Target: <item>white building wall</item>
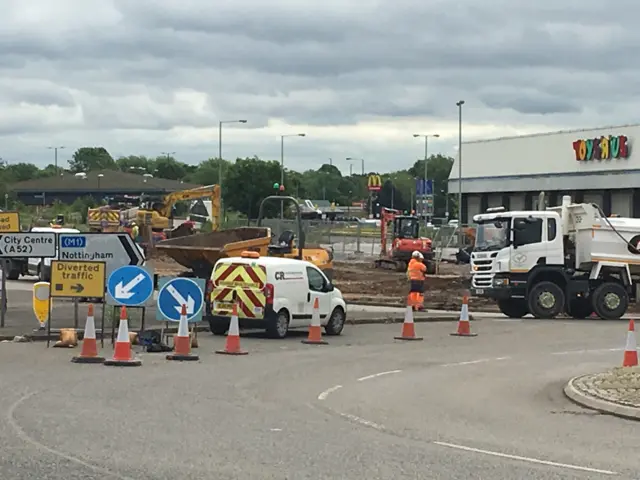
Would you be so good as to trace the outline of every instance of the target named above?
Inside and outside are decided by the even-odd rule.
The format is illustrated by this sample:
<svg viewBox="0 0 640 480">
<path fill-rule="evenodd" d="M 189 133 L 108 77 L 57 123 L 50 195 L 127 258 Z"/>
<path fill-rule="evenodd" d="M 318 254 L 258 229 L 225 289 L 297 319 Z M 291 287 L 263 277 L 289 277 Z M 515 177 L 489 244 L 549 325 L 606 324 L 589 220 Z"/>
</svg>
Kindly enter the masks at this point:
<svg viewBox="0 0 640 480">
<path fill-rule="evenodd" d="M 603 193 L 601 192 L 584 192 L 583 198 L 583 202 L 586 203 L 594 203 L 603 208 Z"/>
<path fill-rule="evenodd" d="M 622 217 L 632 217 L 632 190 L 621 190 L 612 192 L 611 199 L 611 213 L 616 214 Z"/>
<path fill-rule="evenodd" d="M 521 176 L 537 176 L 534 181 L 528 178 L 529 190 L 592 189 L 619 188 L 624 185 L 628 188 L 630 181 L 636 182 L 640 188 L 640 143 L 635 153 L 635 141 L 640 139 L 640 125 L 606 127 L 587 130 L 578 130 L 513 137 L 464 143 L 462 147 L 462 190 L 469 193 L 523 191 L 527 190 L 527 181 Z M 577 160 L 573 142 L 580 140 L 599 139 L 603 137 L 625 136 L 629 158 Z M 458 162 L 456 157 L 450 176 L 449 192 L 456 193 L 458 189 L 457 181 L 450 181 L 458 178 Z M 635 172 L 634 177 L 629 177 L 630 170 Z"/>
</svg>

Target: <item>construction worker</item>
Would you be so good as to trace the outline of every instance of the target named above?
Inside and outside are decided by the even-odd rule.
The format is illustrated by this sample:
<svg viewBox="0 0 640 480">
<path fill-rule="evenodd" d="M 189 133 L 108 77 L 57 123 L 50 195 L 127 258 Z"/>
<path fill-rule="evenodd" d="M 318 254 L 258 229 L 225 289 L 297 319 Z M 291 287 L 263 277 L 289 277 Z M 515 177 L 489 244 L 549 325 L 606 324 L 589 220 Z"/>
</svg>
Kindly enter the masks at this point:
<svg viewBox="0 0 640 480">
<path fill-rule="evenodd" d="M 131 225 L 131 235 L 134 241 L 138 238 L 139 234 L 139 228 L 136 223 L 137 222 L 132 222 Z"/>
<path fill-rule="evenodd" d="M 408 298 L 408 304 L 415 310 L 420 310 L 424 308 L 424 294 L 423 296 L 426 266 L 423 262 L 424 258 L 422 254 L 418 251 L 414 251 L 412 254 L 412 258 L 409 263 L 407 272 L 407 276 L 410 281 L 410 292 Z"/>
</svg>

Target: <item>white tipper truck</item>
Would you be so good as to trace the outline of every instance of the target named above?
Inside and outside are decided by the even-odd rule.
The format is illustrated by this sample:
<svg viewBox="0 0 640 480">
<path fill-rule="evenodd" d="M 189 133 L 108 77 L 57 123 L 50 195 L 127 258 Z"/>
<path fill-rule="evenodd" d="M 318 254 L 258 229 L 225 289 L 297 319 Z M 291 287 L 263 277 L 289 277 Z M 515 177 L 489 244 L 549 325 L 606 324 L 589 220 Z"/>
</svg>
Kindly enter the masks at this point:
<svg viewBox="0 0 640 480">
<path fill-rule="evenodd" d="M 507 211 L 503 208 L 490 209 L 485 213 L 472 217 L 478 225 L 474 249 L 471 255 L 472 295 L 495 299 L 502 313 L 512 318 L 520 318 L 529 313 L 538 318 L 550 319 L 564 313 L 580 320 L 594 314 L 603 319 L 618 319 L 626 312 L 629 303 L 637 299 L 640 282 L 640 219 L 613 217 L 606 217 L 598 205 L 585 203 L 573 204 L 570 196 L 563 196 L 561 206 L 535 211 Z M 539 202 L 544 206 L 544 193 Z"/>
</svg>

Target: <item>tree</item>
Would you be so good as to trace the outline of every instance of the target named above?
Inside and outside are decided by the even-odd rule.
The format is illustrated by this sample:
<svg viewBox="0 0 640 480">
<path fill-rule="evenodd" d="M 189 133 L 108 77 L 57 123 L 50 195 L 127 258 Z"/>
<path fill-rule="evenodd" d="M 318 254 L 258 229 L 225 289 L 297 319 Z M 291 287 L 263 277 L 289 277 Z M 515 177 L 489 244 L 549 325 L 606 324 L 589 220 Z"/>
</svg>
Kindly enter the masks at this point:
<svg viewBox="0 0 640 480">
<path fill-rule="evenodd" d="M 223 191 L 226 183 L 224 180 L 231 165 L 230 162 L 216 158 L 210 158 L 197 165 L 194 171 L 188 174 L 186 180 L 187 182 L 205 185 L 219 184 L 219 175 L 220 167 L 222 167 L 223 181 Z"/>
<path fill-rule="evenodd" d="M 280 164 L 276 161 L 263 161 L 255 157 L 253 158 L 238 159 L 229 169 L 223 185 L 232 186 L 234 188 L 223 188 L 223 194 L 225 205 L 229 208 L 249 216 L 256 216 L 261 202 L 266 197 L 275 193 L 273 187 L 274 183 L 280 183 Z M 275 208 L 269 208 L 270 214 L 279 209 Z"/>
<path fill-rule="evenodd" d="M 173 180 L 181 180 L 186 176 L 187 172 L 186 164 L 179 162 L 174 158 L 169 156 L 158 156 L 154 163 L 154 175 L 161 178 Z"/>
<path fill-rule="evenodd" d="M 117 168 L 121 171 L 125 172 L 136 173 L 151 173 L 153 169 L 153 160 L 148 158 L 145 156 L 130 155 L 130 156 L 119 157 L 116 161 Z"/>
<path fill-rule="evenodd" d="M 73 155 L 73 159 L 69 161 L 70 169 L 72 173 L 86 172 L 100 170 L 113 170 L 117 169 L 116 163 L 106 149 L 102 147 L 81 147 Z"/>
</svg>

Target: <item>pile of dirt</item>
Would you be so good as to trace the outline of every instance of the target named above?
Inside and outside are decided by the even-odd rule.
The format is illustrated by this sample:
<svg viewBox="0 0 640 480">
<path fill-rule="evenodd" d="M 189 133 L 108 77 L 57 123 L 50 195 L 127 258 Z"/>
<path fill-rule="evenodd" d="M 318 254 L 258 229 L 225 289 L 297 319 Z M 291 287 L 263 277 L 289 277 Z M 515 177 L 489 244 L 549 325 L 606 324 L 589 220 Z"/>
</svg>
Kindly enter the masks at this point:
<svg viewBox="0 0 640 480">
<path fill-rule="evenodd" d="M 404 305 L 409 291 L 409 284 L 405 273 L 397 272 L 390 270 L 375 268 L 373 262 L 357 262 L 334 262 L 334 282 L 348 300 L 357 300 L 383 304 Z M 439 274 L 428 276 L 425 282 L 425 308 L 430 309 L 455 310 L 460 308 L 462 296 L 470 287 L 470 274 L 468 265 L 459 265 L 442 263 Z M 490 306 L 494 306 L 494 301 L 486 299 L 473 298 L 471 307 L 481 308 L 485 310 Z"/>
</svg>

